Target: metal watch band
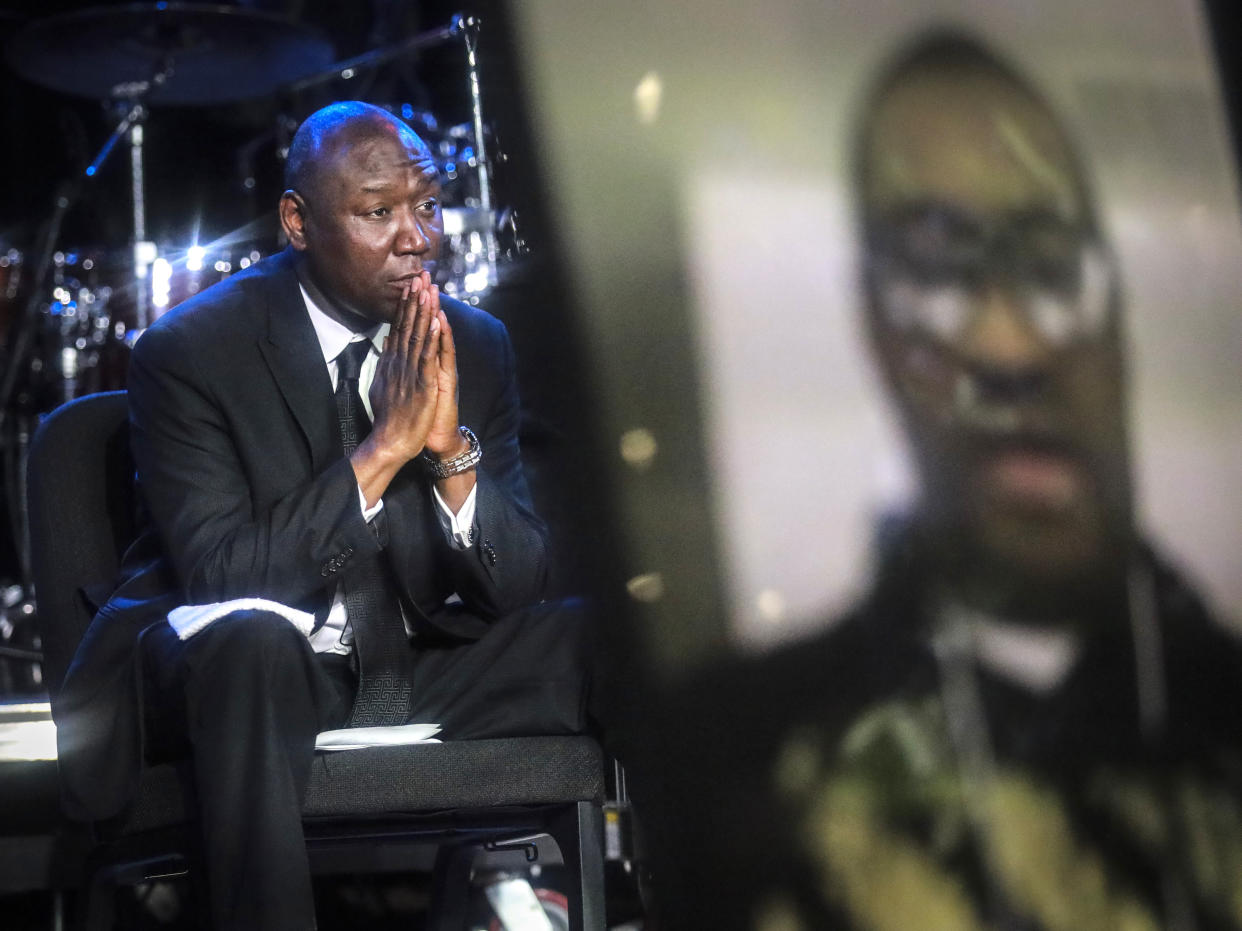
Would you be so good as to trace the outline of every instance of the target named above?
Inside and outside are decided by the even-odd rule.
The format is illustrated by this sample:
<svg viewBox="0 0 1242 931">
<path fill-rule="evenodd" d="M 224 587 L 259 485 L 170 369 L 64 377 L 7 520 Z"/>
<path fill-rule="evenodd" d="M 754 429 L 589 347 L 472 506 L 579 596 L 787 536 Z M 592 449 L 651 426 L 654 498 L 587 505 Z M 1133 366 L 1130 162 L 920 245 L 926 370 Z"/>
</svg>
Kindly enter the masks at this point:
<svg viewBox="0 0 1242 931">
<path fill-rule="evenodd" d="M 445 460 L 439 460 L 424 450 L 422 456 L 427 469 L 434 479 L 441 480 L 474 468 L 482 458 L 482 451 L 480 443 L 474 433 L 467 426 L 459 426 L 459 432 L 468 443 L 468 448 L 465 452 Z"/>
</svg>

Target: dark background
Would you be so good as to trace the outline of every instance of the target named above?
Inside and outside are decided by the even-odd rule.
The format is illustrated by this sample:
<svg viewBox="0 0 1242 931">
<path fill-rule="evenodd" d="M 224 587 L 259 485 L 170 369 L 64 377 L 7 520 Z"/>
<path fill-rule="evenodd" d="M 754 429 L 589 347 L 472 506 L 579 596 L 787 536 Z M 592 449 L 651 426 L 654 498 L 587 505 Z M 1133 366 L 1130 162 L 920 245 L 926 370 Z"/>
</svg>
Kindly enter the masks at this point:
<svg viewBox="0 0 1242 931">
<path fill-rule="evenodd" d="M 281 165 L 273 133 L 281 118 L 297 121 L 328 101 L 351 98 L 431 109 L 445 126 L 470 120 L 464 51 L 460 41 L 452 41 L 343 81 L 335 81 L 299 94 L 280 93 L 251 100 L 203 107 L 155 106 L 148 118 L 146 136 L 148 238 L 162 245 L 189 244 L 197 221 L 202 241 L 221 235 L 272 209 L 278 197 Z M 5 182 L 0 191 L 0 243 L 29 248 L 41 219 L 46 216 L 56 182 L 74 175 L 94 157 L 116 120 L 103 102 L 65 96 L 17 76 L 7 65 L 0 72 L 0 109 L 5 125 L 0 156 Z M 505 115 L 513 111 L 505 73 L 511 66 L 493 3 L 481 3 L 468 10 L 462 3 L 395 0 L 343 3 L 320 0 L 251 0 L 233 5 L 285 16 L 330 38 L 339 61 L 448 23 L 453 13 L 482 9 L 481 70 L 486 114 L 503 140 Z M 130 238 L 128 156 L 119 146 L 66 222 L 65 241 L 80 247 L 123 248 Z M 0 26 L 6 42 L 18 41 L 23 23 L 83 9 L 127 4 L 84 3 L 73 0 L 6 0 L 0 4 Z M 252 144 L 255 188 L 244 188 L 243 151 Z"/>
</svg>

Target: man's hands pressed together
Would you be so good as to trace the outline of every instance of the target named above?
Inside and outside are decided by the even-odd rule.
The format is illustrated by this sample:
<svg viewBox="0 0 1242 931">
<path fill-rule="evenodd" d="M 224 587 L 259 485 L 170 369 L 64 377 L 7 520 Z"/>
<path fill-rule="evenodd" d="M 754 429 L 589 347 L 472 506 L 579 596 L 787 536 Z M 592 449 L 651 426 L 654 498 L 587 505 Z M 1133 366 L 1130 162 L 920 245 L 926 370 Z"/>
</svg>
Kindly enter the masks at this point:
<svg viewBox="0 0 1242 931">
<path fill-rule="evenodd" d="M 369 508 L 375 505 L 401 467 L 424 451 L 442 460 L 466 451 L 468 444 L 458 431 L 457 376 L 455 348 L 451 328 L 440 306 L 438 286 L 433 285 L 426 270 L 412 280 L 402 295 L 394 321 L 378 360 L 369 395 L 374 418 L 372 431 L 351 456 L 351 463 Z M 436 482 L 441 497 L 454 512 L 459 510 L 476 482 L 473 469 Z"/>
</svg>

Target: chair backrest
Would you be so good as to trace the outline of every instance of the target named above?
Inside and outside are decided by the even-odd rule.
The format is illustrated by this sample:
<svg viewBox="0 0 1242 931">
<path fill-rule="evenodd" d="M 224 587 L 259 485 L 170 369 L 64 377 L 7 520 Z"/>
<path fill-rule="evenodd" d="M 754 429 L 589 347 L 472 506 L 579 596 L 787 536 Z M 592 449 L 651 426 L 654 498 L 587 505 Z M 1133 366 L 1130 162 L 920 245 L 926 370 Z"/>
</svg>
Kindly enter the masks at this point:
<svg viewBox="0 0 1242 931">
<path fill-rule="evenodd" d="M 31 557 L 44 662 L 44 680 L 50 694 L 56 696 L 77 645 L 94 615 L 95 607 L 85 592 L 105 591 L 115 582 L 121 558 L 136 532 L 136 503 L 129 443 L 127 394 L 123 390 L 85 396 L 61 406 L 45 417 L 32 439 L 27 466 Z"/>
</svg>

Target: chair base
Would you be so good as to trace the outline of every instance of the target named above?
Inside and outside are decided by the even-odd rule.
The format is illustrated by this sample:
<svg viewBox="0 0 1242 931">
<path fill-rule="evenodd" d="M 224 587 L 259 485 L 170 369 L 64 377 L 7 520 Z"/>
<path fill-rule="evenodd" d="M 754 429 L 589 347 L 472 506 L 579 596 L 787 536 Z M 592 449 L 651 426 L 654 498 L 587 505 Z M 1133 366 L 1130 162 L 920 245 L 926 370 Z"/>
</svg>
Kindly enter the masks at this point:
<svg viewBox="0 0 1242 931">
<path fill-rule="evenodd" d="M 434 931 L 464 931 L 467 925 L 476 861 L 481 850 L 536 848 L 541 862 L 564 864 L 571 931 L 602 931 L 606 928 L 604 885 L 604 817 L 601 805 L 591 800 L 559 804 L 384 816 L 383 820 L 307 818 L 304 830 L 313 870 L 317 874 L 362 870 L 369 872 L 423 872 L 431 862 L 434 892 L 425 927 Z M 206 915 L 201 865 L 185 852 L 199 849 L 191 824 L 126 836 L 96 848 L 89 860 L 79 924 L 82 931 L 106 931 L 113 927 L 116 888 L 176 876 L 189 876 L 197 915 Z M 535 838 L 547 835 L 554 843 L 559 857 L 550 857 L 546 845 L 535 844 Z M 360 858 L 347 857 L 352 852 L 361 852 Z M 343 864 L 341 854 L 351 861 Z"/>
</svg>

